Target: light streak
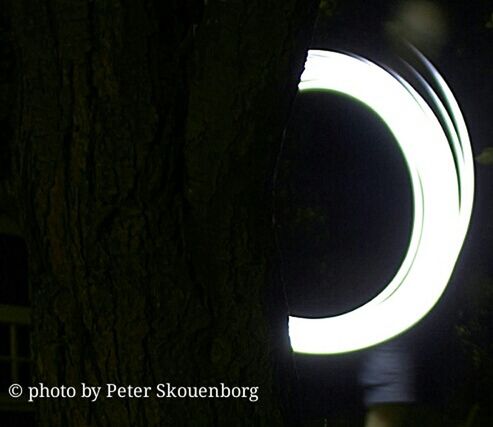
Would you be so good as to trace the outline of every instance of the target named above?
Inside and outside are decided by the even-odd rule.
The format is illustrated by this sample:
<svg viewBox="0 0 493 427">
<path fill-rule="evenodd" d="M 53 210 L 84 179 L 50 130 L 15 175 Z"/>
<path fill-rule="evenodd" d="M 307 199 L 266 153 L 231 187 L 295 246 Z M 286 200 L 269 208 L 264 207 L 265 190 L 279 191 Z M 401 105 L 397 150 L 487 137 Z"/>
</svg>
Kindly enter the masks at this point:
<svg viewBox="0 0 493 427">
<path fill-rule="evenodd" d="M 387 70 L 364 58 L 332 51 L 310 50 L 299 86 L 300 91 L 329 91 L 346 95 L 365 104 L 384 121 L 399 145 L 408 168 L 414 202 L 412 231 L 405 256 L 395 276 L 380 294 L 362 306 L 352 311 L 333 317 L 314 319 L 289 316 L 289 333 L 292 347 L 295 352 L 315 354 L 333 354 L 353 351 L 369 347 L 393 338 L 419 322 L 435 305 L 445 290 L 461 250 L 467 231 L 471 215 L 474 195 L 474 175 L 472 150 L 466 126 L 458 104 L 448 86 L 435 68 L 421 54 L 417 53 L 433 79 L 433 85 L 437 91 L 418 74 L 420 84 L 434 108 L 434 112 L 414 87 L 395 72 Z"/>
</svg>

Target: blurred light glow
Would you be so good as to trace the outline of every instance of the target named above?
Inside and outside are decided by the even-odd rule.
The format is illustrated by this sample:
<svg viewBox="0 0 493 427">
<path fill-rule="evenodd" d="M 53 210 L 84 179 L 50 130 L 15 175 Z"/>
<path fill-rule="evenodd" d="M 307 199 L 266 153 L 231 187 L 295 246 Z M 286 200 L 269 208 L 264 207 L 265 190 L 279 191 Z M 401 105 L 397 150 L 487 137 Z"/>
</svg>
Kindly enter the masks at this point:
<svg viewBox="0 0 493 427">
<path fill-rule="evenodd" d="M 392 19 L 387 23 L 386 27 L 388 34 L 392 37 L 407 40 L 429 55 L 437 54 L 446 42 L 448 37 L 449 32 L 448 28 L 447 15 L 442 7 L 433 1 L 427 0 L 405 0 L 397 3 L 396 12 Z"/>
<path fill-rule="evenodd" d="M 395 276 L 381 293 L 364 305 L 352 311 L 334 317 L 314 319 L 289 316 L 289 333 L 292 347 L 295 352 L 317 354 L 332 354 L 349 352 L 372 346 L 390 339 L 412 327 L 430 311 L 442 295 L 453 271 L 467 232 L 473 204 L 474 188 L 473 158 L 466 126 L 457 102 L 443 79 L 429 62 L 417 52 L 433 79 L 435 90 L 420 76 L 421 84 L 435 108 L 436 114 L 420 94 L 407 82 L 394 72 L 387 70 L 363 58 L 332 51 L 310 50 L 299 86 L 300 91 L 331 91 L 352 97 L 368 106 L 386 123 L 400 147 L 409 171 L 414 204 L 412 232 L 405 257 Z"/>
</svg>

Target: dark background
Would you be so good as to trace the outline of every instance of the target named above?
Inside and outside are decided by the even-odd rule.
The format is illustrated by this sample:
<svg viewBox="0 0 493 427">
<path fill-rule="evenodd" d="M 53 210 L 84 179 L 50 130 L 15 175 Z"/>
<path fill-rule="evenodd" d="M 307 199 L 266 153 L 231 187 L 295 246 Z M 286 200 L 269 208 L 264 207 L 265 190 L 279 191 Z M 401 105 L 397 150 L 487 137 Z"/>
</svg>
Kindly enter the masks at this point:
<svg viewBox="0 0 493 427">
<path fill-rule="evenodd" d="M 345 311 L 363 303 L 378 292 L 395 271 L 403 254 L 409 233 L 411 208 L 408 180 L 400 154 L 384 126 L 366 109 L 344 99 L 317 94 L 299 96 L 293 109 L 279 163 L 278 195 L 280 247 L 283 253 L 283 275 L 291 312 L 311 316 L 324 316 Z M 393 61 L 403 53 L 394 39 L 396 29 L 415 39 L 416 44 L 430 57 L 445 77 L 456 94 L 465 116 L 470 131 L 474 152 L 481 160 L 476 163 L 476 200 L 469 234 L 450 285 L 446 294 L 436 309 L 416 331 L 417 349 L 425 357 L 419 374 L 429 382 L 423 386 L 429 392 L 425 397 L 426 409 L 417 420 L 417 425 L 424 425 L 426 420 L 432 425 L 461 425 L 473 414 L 472 420 L 468 426 L 489 426 L 493 420 L 491 412 L 493 374 L 492 321 L 493 287 L 491 249 L 493 233 L 491 185 L 493 169 L 487 156 L 481 156 L 485 149 L 492 146 L 493 124 L 492 116 L 493 108 L 493 52 L 493 28 L 492 18 L 493 6 L 490 1 L 478 1 L 453 4 L 443 1 L 435 3 L 443 14 L 447 29 L 443 34 L 427 33 L 428 26 L 415 31 L 402 23 L 398 3 L 387 1 L 353 1 L 322 1 L 312 44 L 312 48 L 327 48 L 346 49 L 383 60 Z M 251 292 L 248 281 L 242 282 L 231 299 L 220 299 L 221 291 L 230 298 L 230 294 L 219 287 L 216 278 L 222 276 L 208 270 L 209 240 L 215 228 L 200 235 L 204 219 L 214 224 L 214 218 L 222 226 L 222 206 L 218 202 L 206 215 L 194 217 L 194 209 L 184 210 L 191 220 L 188 224 L 197 228 L 187 230 L 193 240 L 201 239 L 198 246 L 196 259 L 207 259 L 205 271 L 198 270 L 193 273 L 209 278 L 204 287 L 216 290 L 218 308 L 210 320 L 207 303 L 206 310 L 196 309 L 204 317 L 190 315 L 192 322 L 182 327 L 190 334 L 180 341 L 175 327 L 169 335 L 156 333 L 155 341 L 149 341 L 149 348 L 156 349 L 163 338 L 174 338 L 178 343 L 187 342 L 178 358 L 174 353 L 166 359 L 167 363 L 181 362 L 174 366 L 176 378 L 181 380 L 185 374 L 178 369 L 192 366 L 198 370 L 202 369 L 213 378 L 219 378 L 225 365 L 229 371 L 242 371 L 242 364 L 234 365 L 230 370 L 228 344 L 232 339 L 225 325 L 231 320 L 233 314 L 223 308 L 232 306 L 232 300 L 245 301 Z M 361 391 L 357 384 L 356 372 L 359 362 L 360 354 L 332 358 L 318 357 L 297 357 L 300 411 L 308 418 L 332 417 L 332 425 L 360 425 L 364 409 L 361 403 Z M 63 95 L 58 100 L 64 107 L 71 106 L 71 90 L 85 90 L 84 78 L 73 72 L 81 70 L 71 64 L 88 63 L 84 42 L 96 48 L 93 60 L 112 65 L 116 70 L 117 80 L 130 93 L 139 92 L 139 87 L 133 84 L 140 81 L 140 77 L 136 77 L 141 71 L 138 67 L 149 58 L 140 58 L 139 26 L 135 26 L 135 33 L 125 34 L 122 51 L 130 50 L 134 62 L 129 63 L 113 60 L 114 51 L 106 56 L 106 41 L 110 47 L 115 23 L 111 21 L 112 12 L 98 10 L 102 31 L 108 39 L 101 42 L 96 38 L 92 40 L 76 39 L 78 32 L 85 35 L 85 28 L 62 21 L 56 23 L 61 30 L 51 21 L 54 40 L 63 39 L 66 34 L 72 44 L 57 46 L 62 54 L 53 62 L 63 59 L 70 63 L 69 72 L 60 79 Z M 64 369 L 72 375 L 81 375 L 81 371 L 91 372 L 94 367 L 102 366 L 99 360 L 91 359 L 95 353 L 90 346 L 95 343 L 90 339 L 103 335 L 98 333 L 91 335 L 82 327 L 87 319 L 93 320 L 90 302 L 85 301 L 86 311 L 78 314 L 81 318 L 71 315 L 80 308 L 81 300 L 67 298 L 57 300 L 55 317 L 52 310 L 45 315 L 48 326 L 40 337 L 41 344 L 56 342 L 64 344 L 56 347 L 57 353 L 49 345 L 43 348 L 45 358 L 51 365 L 44 366 L 46 373 L 55 378 L 66 379 Z M 1 260 L 0 265 L 0 277 L 3 285 L 0 292 L 1 304 L 28 305 L 27 266 L 28 262 L 25 245 L 21 238 L 7 235 L 0 239 Z M 102 209 L 101 229 L 116 225 L 108 235 L 102 234 L 104 238 L 114 243 L 115 253 L 95 252 L 92 267 L 99 266 L 99 254 L 118 260 L 124 245 L 117 243 L 133 225 L 138 231 L 141 225 L 134 204 L 134 194 L 113 190 L 113 183 L 105 178 L 100 180 L 109 187 L 108 206 L 119 207 L 108 214 Z M 164 76 L 152 76 L 153 82 L 158 81 L 149 97 L 158 99 L 177 116 L 186 109 L 181 100 L 182 82 L 179 77 L 192 72 L 183 65 L 181 57 L 154 47 L 161 46 L 161 40 L 151 39 L 151 52 L 161 52 L 161 56 L 152 57 L 150 63 L 164 63 L 163 69 L 168 73 Z M 125 285 L 118 280 L 130 275 L 139 286 L 127 288 L 135 293 L 121 299 L 132 309 L 141 299 L 141 284 L 145 282 L 139 274 L 123 268 L 121 277 L 110 277 L 102 266 L 94 283 L 105 284 L 90 290 L 95 301 L 113 301 L 113 295 Z M 114 92 L 110 84 L 105 97 L 97 97 L 95 87 L 104 88 L 105 73 L 94 75 L 90 96 L 95 104 L 87 109 L 99 114 L 95 120 L 104 129 L 109 130 L 113 124 L 105 128 L 106 114 L 110 117 Z M 156 202 L 156 195 L 165 191 L 152 180 L 158 181 L 162 178 L 152 168 L 144 171 L 144 188 L 150 187 L 149 203 L 145 208 L 159 216 L 162 209 Z M 2 22 L 1 48 L 4 53 L 1 72 L 15 81 L 15 73 L 9 68 L 13 63 L 10 33 L 4 27 Z M 118 143 L 114 153 L 104 153 L 108 158 L 125 157 L 127 153 L 122 153 L 119 146 L 132 147 L 127 141 L 119 142 L 128 136 L 120 133 L 129 118 L 122 113 L 114 124 L 115 134 L 111 134 Z M 38 295 L 40 301 L 49 302 L 58 298 L 60 294 L 58 285 L 49 277 L 35 278 L 45 293 Z M 126 332 L 135 332 L 139 337 L 140 327 L 123 325 L 118 332 L 123 343 L 119 348 L 123 355 L 125 349 L 134 349 L 136 355 L 141 356 L 141 349 L 134 346 L 135 339 Z M 158 9 L 164 14 L 158 18 L 171 29 L 162 32 L 170 37 L 174 36 L 174 11 L 178 15 L 190 6 L 188 1 L 185 6 L 173 11 Z M 175 127 L 167 129 L 163 120 L 155 125 L 160 133 L 171 139 L 179 140 L 182 124 L 178 119 Z M 26 416 L 17 414 L 9 409 L 0 414 L 1 425 L 21 425 L 21 418 Z M 202 362 L 209 354 L 209 343 L 213 340 L 215 345 L 214 352 L 219 361 L 217 371 L 206 372 L 210 365 Z M 178 285 L 170 288 L 165 300 L 178 307 L 185 306 Z M 16 97 L 2 86 L 5 101 L 1 105 L 2 117 L 10 117 L 10 110 Z M 146 303 L 155 301 L 163 278 L 158 271 L 154 272 L 155 288 L 149 287 Z M 170 149 L 174 163 L 170 160 L 170 173 L 177 176 L 181 174 L 180 152 L 176 153 Z M 112 332 L 110 319 L 95 316 L 94 328 Z M 197 8 L 197 13 L 187 13 L 193 21 L 187 22 L 194 32 L 200 20 L 201 11 Z M 226 255 L 236 250 L 235 256 L 239 259 L 250 254 L 238 245 L 225 251 Z M 41 133 L 51 125 L 52 117 L 48 113 L 43 121 L 35 123 L 35 128 L 40 127 Z M 0 129 L 2 139 L 9 139 L 14 131 L 2 121 Z M 41 235 L 34 250 L 37 254 L 52 248 L 45 246 L 45 236 Z M 63 116 L 63 125 L 70 127 L 65 137 L 70 141 L 73 124 L 69 114 Z M 126 372 L 122 363 L 113 364 L 105 365 L 110 376 L 114 374 L 112 370 Z M 88 229 L 93 230 L 93 222 L 100 222 L 99 211 L 93 216 L 90 211 L 87 217 Z M 146 106 L 141 110 L 143 117 L 147 117 L 147 94 L 134 97 Z M 72 365 L 65 363 L 66 351 L 81 358 Z M 255 363 L 250 363 L 247 374 L 256 379 L 261 375 L 255 367 Z M 220 104 L 218 95 L 218 110 L 207 113 L 223 117 L 226 104 Z M 53 403 L 53 407 L 44 407 L 44 414 L 58 414 L 58 403 Z M 71 255 L 77 247 L 71 240 L 63 249 Z M 157 366 L 168 368 L 159 354 L 153 354 Z M 68 283 L 76 289 L 86 289 L 86 283 L 74 283 L 68 278 Z M 7 165 L 10 152 L 2 150 L 2 165 Z M 154 158 L 164 157 L 170 153 L 150 150 Z M 184 183 L 180 182 L 168 192 L 182 192 Z M 132 353 L 126 357 L 137 366 L 142 365 Z M 175 324 L 174 312 L 170 311 L 170 318 L 161 324 Z M 141 245 L 135 252 L 135 264 L 140 263 Z M 0 329 L 0 338 L 8 341 L 8 334 L 5 329 Z M 230 134 L 242 133 L 235 121 Z M 88 233 L 85 238 L 94 238 L 98 245 L 102 237 Z M 175 245 L 169 253 L 181 252 L 187 249 Z M 200 174 L 203 159 L 198 155 L 196 167 Z M 187 372 L 188 380 L 197 378 L 197 372 Z M 58 145 L 47 145 L 47 151 L 56 152 Z M 195 353 L 188 351 L 193 337 L 192 346 L 201 348 Z M 164 235 L 169 229 L 161 225 L 156 229 Z M 257 264 L 258 259 L 254 258 L 240 266 Z M 151 258 L 150 265 L 161 265 L 162 261 Z M 74 200 L 71 186 L 63 189 Z M 175 99 L 180 101 L 169 105 L 161 100 Z M 33 22 L 33 29 L 29 28 L 25 33 L 40 31 Z M 2 176 L 10 174 L 7 166 L 0 171 Z M 87 170 L 98 167 L 97 157 Z M 200 196 L 196 199 L 190 198 L 197 206 L 201 206 Z M 101 134 L 88 132 L 90 138 L 99 138 Z M 48 79 L 55 87 L 54 91 L 58 90 L 58 81 Z M 236 235 L 243 235 L 244 230 L 232 229 Z M 32 94 L 43 101 L 48 95 Z M 180 264 L 178 268 L 190 269 L 190 264 Z M 245 315 L 245 324 L 256 323 Z M 123 305 L 120 312 L 129 313 L 127 306 Z M 190 37 L 180 45 L 185 50 Z M 37 183 L 36 174 L 27 180 Z M 243 90 L 252 84 L 247 78 Z M 195 282 L 191 280 L 193 292 L 197 292 Z M 234 189 L 242 195 L 243 186 Z M 221 271 L 223 266 L 209 263 Z M 133 364 L 129 364 L 128 372 L 135 373 L 132 369 Z M 262 69 L 255 61 L 253 69 Z M 44 45 L 48 56 L 53 52 Z M 58 17 L 47 13 L 53 20 L 57 21 Z M 122 413 L 108 411 L 109 416 Z M 64 420 L 57 419 L 58 425 L 63 425 Z M 64 265 L 61 261 L 57 266 L 63 270 Z M 163 165 L 157 163 L 156 170 L 160 170 Z M 163 206 L 171 201 L 162 199 Z M 70 288 L 68 295 L 77 294 Z M 264 79 L 274 79 L 268 73 Z M 207 298 L 200 294 L 199 302 Z M 233 416 L 237 415 L 236 409 L 231 409 Z M 220 253 L 219 244 L 213 249 Z M 29 372 L 29 364 L 22 372 Z M 172 205 L 180 212 L 181 206 Z M 148 235 L 153 235 L 157 230 L 151 230 Z M 199 92 L 195 99 L 205 95 Z M 249 42 L 241 39 L 237 44 Z M 197 143 L 192 147 L 196 149 L 201 145 Z M 121 175 L 127 177 L 126 168 Z M 20 347 L 27 348 L 23 340 Z M 207 158 L 208 163 L 213 163 L 213 159 Z M 172 236 L 178 240 L 184 236 Z M 86 73 L 92 77 L 90 68 Z M 173 276 L 177 283 L 184 284 Z M 244 68 L 252 67 L 248 62 Z M 154 128 L 147 133 L 153 135 Z M 55 262 L 61 260 L 54 255 Z M 126 178 L 121 185 L 125 188 Z M 10 80 L 4 86 L 12 85 Z M 249 153 L 255 160 L 255 153 Z M 107 195 L 103 190 L 101 198 Z M 177 408 L 178 415 L 183 408 Z M 47 417 L 46 426 L 51 422 Z M 247 129 L 248 125 L 239 121 Z M 249 216 L 242 212 L 243 218 Z M 240 174 L 245 180 L 246 174 Z M 195 188 L 200 190 L 200 183 Z M 29 200 L 30 192 L 25 198 Z M 74 12 L 75 19 L 79 14 Z M 50 158 L 51 152 L 45 155 Z M 61 161 L 68 162 L 65 157 Z"/>
<path fill-rule="evenodd" d="M 286 135 L 279 169 L 278 206 L 284 278 L 288 292 L 290 308 L 293 314 L 308 317 L 321 317 L 345 312 L 362 304 L 378 293 L 394 274 L 404 255 L 411 225 L 412 203 L 407 172 L 399 150 L 385 125 L 365 107 L 335 94 L 319 92 L 299 94 Z M 491 424 L 492 332 L 491 308 L 493 277 L 491 253 L 492 229 L 492 168 L 482 152 L 491 145 L 493 100 L 491 77 L 493 68 L 491 16 L 491 4 L 480 2 L 457 5 L 435 2 L 447 28 L 442 36 L 414 29 L 410 39 L 432 60 L 451 87 L 462 109 L 471 136 L 476 171 L 475 204 L 469 232 L 449 285 L 443 297 L 430 315 L 409 333 L 418 367 L 417 374 L 419 405 L 427 409 L 413 421 L 433 425 L 452 423 L 452 419 L 469 418 L 470 426 Z M 362 7 L 351 1 L 339 6 L 327 1 L 327 14 L 320 14 L 312 46 L 318 48 L 355 52 L 381 63 L 398 64 L 400 58 L 409 58 L 395 36 L 395 26 L 403 25 L 398 5 L 371 2 Z M 361 388 L 358 383 L 358 370 L 366 351 L 344 356 L 296 356 L 303 407 L 308 418 L 326 417 L 334 424 L 339 419 L 362 419 Z"/>
</svg>

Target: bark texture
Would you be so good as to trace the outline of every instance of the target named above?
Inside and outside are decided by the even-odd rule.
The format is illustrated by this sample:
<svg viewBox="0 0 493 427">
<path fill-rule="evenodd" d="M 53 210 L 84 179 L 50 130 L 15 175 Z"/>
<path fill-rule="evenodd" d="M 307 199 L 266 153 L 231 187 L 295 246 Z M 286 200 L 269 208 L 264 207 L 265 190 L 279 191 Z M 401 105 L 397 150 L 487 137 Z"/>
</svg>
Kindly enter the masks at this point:
<svg viewBox="0 0 493 427">
<path fill-rule="evenodd" d="M 199 385 L 260 386 L 258 403 L 242 399 L 100 399 L 95 404 L 83 399 L 44 399 L 39 401 L 39 425 L 52 427 L 101 426 L 276 426 L 284 423 L 275 371 L 285 347 L 285 308 L 272 289 L 272 248 L 270 182 L 276 153 L 308 45 L 317 2 L 301 0 L 271 1 L 149 1 L 13 0 L 8 3 L 18 71 L 18 103 L 13 112 L 16 122 L 13 145 L 15 188 L 19 198 L 23 228 L 29 251 L 33 313 L 36 381 L 51 385 L 107 384 L 152 386 L 167 382 L 182 386 Z"/>
</svg>

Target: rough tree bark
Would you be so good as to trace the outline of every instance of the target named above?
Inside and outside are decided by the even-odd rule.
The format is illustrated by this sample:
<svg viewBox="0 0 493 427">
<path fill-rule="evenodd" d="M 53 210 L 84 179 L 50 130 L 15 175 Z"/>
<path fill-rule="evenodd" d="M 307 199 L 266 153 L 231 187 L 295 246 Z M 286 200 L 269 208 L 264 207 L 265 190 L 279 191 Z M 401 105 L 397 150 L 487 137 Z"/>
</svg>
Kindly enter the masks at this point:
<svg viewBox="0 0 493 427">
<path fill-rule="evenodd" d="M 19 198 L 21 221 L 29 252 L 34 331 L 35 381 L 51 385 L 107 384 L 154 386 L 167 381 L 175 385 L 228 385 L 261 386 L 257 404 L 244 399 L 102 399 L 92 404 L 82 399 L 44 399 L 39 401 L 39 425 L 52 427 L 99 426 L 276 426 L 284 423 L 276 370 L 286 349 L 285 310 L 282 299 L 269 307 L 277 292 L 272 290 L 272 240 L 269 184 L 283 129 L 307 49 L 317 6 L 316 0 L 256 1 L 152 1 L 10 0 L 4 12 L 10 19 L 18 80 L 17 106 L 13 111 L 13 186 Z"/>
</svg>

